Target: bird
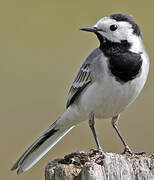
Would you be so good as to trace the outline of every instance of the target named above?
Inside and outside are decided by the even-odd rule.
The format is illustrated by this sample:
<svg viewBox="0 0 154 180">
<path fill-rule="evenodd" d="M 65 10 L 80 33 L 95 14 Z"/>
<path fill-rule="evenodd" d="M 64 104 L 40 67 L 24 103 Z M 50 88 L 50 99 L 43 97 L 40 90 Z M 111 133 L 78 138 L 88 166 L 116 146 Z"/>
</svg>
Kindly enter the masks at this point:
<svg viewBox="0 0 154 180">
<path fill-rule="evenodd" d="M 102 119 L 111 118 L 111 122 L 124 146 L 124 154 L 131 154 L 129 155 L 140 154 L 132 151 L 121 134 L 118 128 L 118 122 L 121 113 L 135 101 L 143 88 L 147 79 L 150 65 L 148 54 L 144 45 L 143 38 L 139 25 L 135 21 L 132 15 L 125 13 L 116 13 L 104 17 L 97 21 L 95 25 L 81 28 L 82 31 L 90 32 L 95 34 L 99 42 L 99 46 L 91 52 L 89 56 L 86 58 L 78 72 L 76 77 L 73 82 L 68 93 L 66 107 L 65 111 L 58 117 L 56 121 L 45 130 L 25 151 L 14 164 L 10 170 L 17 170 L 17 174 L 20 174 L 30 169 L 59 141 L 78 124 L 83 121 L 88 120 L 97 148 L 100 153 L 104 153 L 103 149 L 102 149 L 97 136 L 95 128 L 95 118 Z"/>
</svg>

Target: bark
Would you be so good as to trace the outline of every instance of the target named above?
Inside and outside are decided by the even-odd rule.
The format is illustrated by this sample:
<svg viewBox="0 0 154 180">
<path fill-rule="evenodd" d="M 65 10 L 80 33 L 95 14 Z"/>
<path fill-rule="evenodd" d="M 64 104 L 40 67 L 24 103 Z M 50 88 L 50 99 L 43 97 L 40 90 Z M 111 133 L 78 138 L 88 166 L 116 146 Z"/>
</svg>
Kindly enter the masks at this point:
<svg viewBox="0 0 154 180">
<path fill-rule="evenodd" d="M 106 153 L 103 155 L 94 150 L 93 150 L 89 152 L 75 152 L 65 156 L 64 158 L 60 159 L 56 159 L 52 161 L 46 166 L 45 173 L 45 180 L 154 180 L 154 154 L 152 155 L 133 155 L 135 156 L 110 153 Z"/>
</svg>

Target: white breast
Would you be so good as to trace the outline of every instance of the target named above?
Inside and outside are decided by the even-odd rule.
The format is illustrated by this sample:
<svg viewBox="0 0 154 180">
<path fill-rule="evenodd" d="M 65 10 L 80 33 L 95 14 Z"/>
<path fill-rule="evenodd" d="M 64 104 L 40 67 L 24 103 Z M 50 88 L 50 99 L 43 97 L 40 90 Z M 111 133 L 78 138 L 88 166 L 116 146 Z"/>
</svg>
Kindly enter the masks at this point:
<svg viewBox="0 0 154 180">
<path fill-rule="evenodd" d="M 78 105 L 79 109 L 82 113 L 87 115 L 91 112 L 94 112 L 96 118 L 107 118 L 112 117 L 120 113 L 121 112 L 135 100 L 143 88 L 146 81 L 149 69 L 149 63 L 148 58 L 146 54 L 142 55 L 143 60 L 142 69 L 140 76 L 135 78 L 135 79 L 126 83 L 122 84 L 115 80 L 114 76 L 112 76 L 106 71 L 103 69 L 107 70 L 107 64 L 105 60 L 101 61 L 102 71 L 103 73 L 99 72 L 99 73 L 96 79 L 93 84 L 90 85 L 82 94 L 79 99 L 79 103 Z M 103 57 L 103 59 L 105 58 L 107 57 Z"/>
</svg>

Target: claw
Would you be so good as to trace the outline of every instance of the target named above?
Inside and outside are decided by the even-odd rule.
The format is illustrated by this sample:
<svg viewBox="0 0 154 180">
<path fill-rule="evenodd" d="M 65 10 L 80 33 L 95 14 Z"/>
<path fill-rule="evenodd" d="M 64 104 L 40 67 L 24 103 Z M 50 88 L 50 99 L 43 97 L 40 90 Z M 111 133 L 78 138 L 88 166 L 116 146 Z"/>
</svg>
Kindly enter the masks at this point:
<svg viewBox="0 0 154 180">
<path fill-rule="evenodd" d="M 125 154 L 136 155 L 142 155 L 147 153 L 144 152 L 134 152 L 127 146 L 126 146 L 123 153 L 121 154 Z"/>
<path fill-rule="evenodd" d="M 131 149 L 127 146 L 125 146 L 124 152 L 121 154 L 128 154 L 133 155 L 133 153 Z"/>
<path fill-rule="evenodd" d="M 99 147 L 98 151 L 100 155 L 104 155 L 104 153 L 101 147 L 100 149 Z"/>
<path fill-rule="evenodd" d="M 133 154 L 138 155 L 142 155 L 147 153 L 144 152 L 136 152 Z"/>
<path fill-rule="evenodd" d="M 96 156 L 97 153 L 101 155 L 104 155 L 104 153 L 102 149 L 103 148 L 98 148 L 100 149 L 92 149 L 90 150 L 92 154 L 95 154 Z"/>
</svg>

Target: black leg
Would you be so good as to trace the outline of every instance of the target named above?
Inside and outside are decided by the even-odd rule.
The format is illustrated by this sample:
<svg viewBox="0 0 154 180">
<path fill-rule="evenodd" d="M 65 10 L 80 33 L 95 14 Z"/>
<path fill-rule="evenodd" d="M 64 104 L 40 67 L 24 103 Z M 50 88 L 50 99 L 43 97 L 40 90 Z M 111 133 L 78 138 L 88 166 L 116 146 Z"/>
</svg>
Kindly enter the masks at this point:
<svg viewBox="0 0 154 180">
<path fill-rule="evenodd" d="M 128 154 L 134 155 L 132 154 L 140 155 L 145 153 L 143 152 L 135 153 L 131 150 L 122 136 L 117 126 L 117 123 L 119 119 L 120 115 L 119 113 L 118 115 L 113 117 L 112 120 L 112 125 L 113 127 L 116 131 L 122 142 L 124 146 L 124 150 L 123 154 L 130 153 Z"/>
<path fill-rule="evenodd" d="M 98 139 L 96 133 L 94 126 L 95 124 L 94 118 L 94 114 L 92 113 L 90 113 L 89 116 L 89 125 L 91 129 L 96 143 L 98 151 L 99 150 L 102 154 L 103 152 Z"/>
</svg>

